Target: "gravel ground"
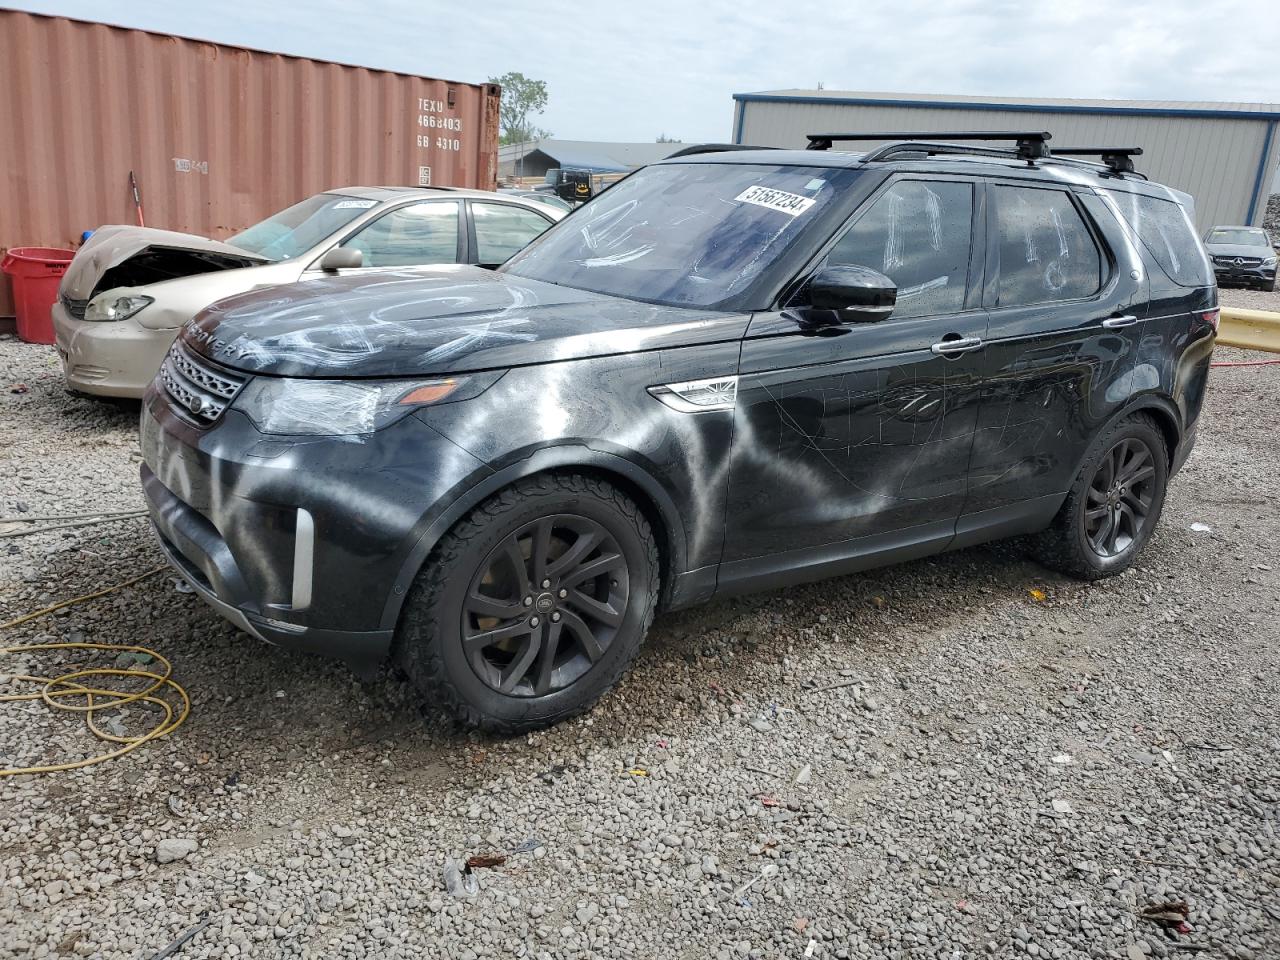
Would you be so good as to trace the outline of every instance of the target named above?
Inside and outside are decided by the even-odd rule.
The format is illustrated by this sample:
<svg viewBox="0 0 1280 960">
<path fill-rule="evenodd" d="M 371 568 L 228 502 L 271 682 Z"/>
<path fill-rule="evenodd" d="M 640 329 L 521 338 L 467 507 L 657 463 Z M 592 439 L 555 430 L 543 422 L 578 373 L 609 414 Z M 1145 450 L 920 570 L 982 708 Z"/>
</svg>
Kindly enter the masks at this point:
<svg viewBox="0 0 1280 960">
<path fill-rule="evenodd" d="M 196 925 L 179 957 L 659 957 L 1114 957 L 1179 956 L 1192 943 L 1207 957 L 1280 958 L 1280 588 L 1277 420 L 1280 366 L 1215 369 L 1197 452 L 1172 487 L 1162 523 L 1143 561 L 1125 576 L 1090 586 L 1053 575 L 1007 547 L 984 548 L 660 618 L 632 675 L 587 718 L 508 742 L 458 732 L 393 677 L 362 685 L 339 665 L 266 647 L 236 632 L 165 575 L 5 633 L 5 643 L 74 640 L 144 643 L 171 658 L 194 703 L 189 721 L 173 735 L 107 764 L 69 773 L 0 780 L 0 957 L 149 957 Z M 65 396 L 52 349 L 0 341 L 0 516 L 139 507 L 134 409 Z M 0 620 L 118 582 L 161 562 L 141 520 L 0 540 Z M 0 766 L 80 757 L 100 747 L 73 719 L 25 702 L 0 706 Z M 501 852 L 506 864 L 474 871 L 478 892 L 446 888 L 447 860 Z M 1178 899 L 1189 904 L 1188 931 L 1171 939 L 1141 909 Z M 83 659 L 23 653 L 0 658 L 0 671 L 48 673 Z M 1280 309 L 1280 296 L 1226 291 L 1223 302 Z"/>
</svg>

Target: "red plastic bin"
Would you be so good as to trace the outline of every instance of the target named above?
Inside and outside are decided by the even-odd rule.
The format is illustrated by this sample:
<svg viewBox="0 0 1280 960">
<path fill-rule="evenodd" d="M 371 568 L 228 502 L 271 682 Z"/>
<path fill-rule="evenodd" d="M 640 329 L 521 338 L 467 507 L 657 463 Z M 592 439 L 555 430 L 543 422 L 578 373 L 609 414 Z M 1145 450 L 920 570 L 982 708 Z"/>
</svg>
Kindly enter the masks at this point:
<svg viewBox="0 0 1280 960">
<path fill-rule="evenodd" d="M 57 298 L 59 283 L 76 251 L 57 248 L 35 247 L 11 248 L 0 262 L 0 269 L 11 277 L 15 304 L 17 332 L 22 340 L 34 343 L 51 344 L 55 342 L 51 313 L 51 309 Z"/>
</svg>

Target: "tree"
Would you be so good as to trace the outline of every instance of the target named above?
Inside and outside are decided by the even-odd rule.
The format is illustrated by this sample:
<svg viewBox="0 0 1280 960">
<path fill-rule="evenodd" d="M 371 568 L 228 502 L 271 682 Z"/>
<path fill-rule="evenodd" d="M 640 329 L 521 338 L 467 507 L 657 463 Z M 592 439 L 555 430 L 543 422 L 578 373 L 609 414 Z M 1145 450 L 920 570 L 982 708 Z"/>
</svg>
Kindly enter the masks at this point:
<svg viewBox="0 0 1280 960">
<path fill-rule="evenodd" d="M 658 143 L 679 143 L 684 142 L 676 137 L 668 137 L 664 131 L 663 133 L 659 135 L 655 142 Z"/>
<path fill-rule="evenodd" d="M 548 93 L 545 81 L 529 79 L 519 72 L 512 71 L 488 81 L 502 86 L 500 105 L 501 143 L 507 144 L 549 137 L 551 132 L 529 124 L 529 115 L 542 113 L 548 102 Z"/>
</svg>

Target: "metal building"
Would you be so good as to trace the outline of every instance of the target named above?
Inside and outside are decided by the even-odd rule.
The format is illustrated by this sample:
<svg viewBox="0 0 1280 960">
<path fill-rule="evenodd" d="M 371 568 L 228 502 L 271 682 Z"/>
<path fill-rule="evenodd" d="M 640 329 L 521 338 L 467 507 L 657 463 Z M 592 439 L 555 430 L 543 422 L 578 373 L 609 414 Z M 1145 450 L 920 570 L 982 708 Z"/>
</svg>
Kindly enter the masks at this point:
<svg viewBox="0 0 1280 960">
<path fill-rule="evenodd" d="M 548 138 L 505 145 L 500 147 L 498 156 L 499 176 L 532 177 L 543 177 L 549 169 L 560 168 L 587 170 L 597 173 L 623 173 L 665 158 L 684 145 L 677 142 L 616 142 L 582 141 Z"/>
<path fill-rule="evenodd" d="M 1136 162 L 1138 172 L 1195 196 L 1197 225 L 1203 230 L 1214 224 L 1262 224 L 1269 190 L 1280 161 L 1280 104 L 1059 99 L 1024 99 L 802 90 L 735 94 L 733 142 L 786 147 L 803 147 L 810 132 L 840 132 L 998 130 L 1047 130 L 1053 134 L 1049 147 L 1140 146 L 1145 152 Z M 868 141 L 850 149 L 869 149 L 875 144 Z"/>
</svg>

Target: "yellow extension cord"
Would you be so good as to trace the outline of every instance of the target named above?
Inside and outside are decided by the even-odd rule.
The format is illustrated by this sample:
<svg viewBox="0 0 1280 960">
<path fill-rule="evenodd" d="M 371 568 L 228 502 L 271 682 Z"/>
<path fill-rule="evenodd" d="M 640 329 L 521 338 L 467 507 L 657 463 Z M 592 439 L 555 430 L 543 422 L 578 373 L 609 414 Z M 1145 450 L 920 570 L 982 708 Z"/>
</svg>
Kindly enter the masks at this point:
<svg viewBox="0 0 1280 960">
<path fill-rule="evenodd" d="M 12 675 L 14 679 L 40 685 L 39 690 L 23 694 L 0 695 L 0 703 L 41 700 L 54 710 L 84 714 L 86 724 L 92 733 L 102 740 L 123 746 L 109 752 L 72 762 L 0 770 L 0 776 L 59 772 L 85 767 L 121 756 L 173 731 L 184 722 L 190 711 L 190 699 L 186 691 L 171 678 L 172 666 L 166 658 L 148 648 L 132 645 L 73 642 L 26 644 L 0 647 L 0 653 L 13 654 L 29 651 L 78 649 L 96 651 L 129 652 L 150 656 L 163 665 L 163 672 L 105 667 L 89 667 L 50 678 L 21 674 Z M 115 709 L 134 702 L 154 703 L 164 711 L 164 718 L 146 733 L 136 736 L 118 736 L 102 729 L 95 722 L 94 713 Z M 168 568 L 162 565 L 112 587 L 64 601 L 1 624 L 0 630 L 9 629 L 66 607 L 104 596 L 144 580 Z M 89 677 L 105 676 L 142 679 L 150 682 L 142 689 L 130 692 L 85 685 L 76 681 Z M 156 692 L 166 687 L 175 692 L 182 705 L 177 709 Z"/>
</svg>

